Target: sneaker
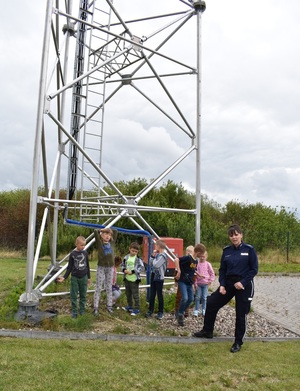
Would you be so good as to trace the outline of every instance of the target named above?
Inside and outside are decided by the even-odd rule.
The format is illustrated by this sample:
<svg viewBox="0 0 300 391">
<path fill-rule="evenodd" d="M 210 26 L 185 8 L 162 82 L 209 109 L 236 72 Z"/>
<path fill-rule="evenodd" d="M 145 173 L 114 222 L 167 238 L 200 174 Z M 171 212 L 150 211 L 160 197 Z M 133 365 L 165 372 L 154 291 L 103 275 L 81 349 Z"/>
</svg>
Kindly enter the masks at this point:
<svg viewBox="0 0 300 391">
<path fill-rule="evenodd" d="M 184 325 L 184 315 L 180 314 L 178 314 L 178 326 L 179 326 L 183 327 Z"/>
<path fill-rule="evenodd" d="M 201 338 L 205 338 L 209 339 L 213 338 L 213 333 L 211 332 L 207 332 L 203 330 L 200 330 L 200 331 L 193 334 L 194 337 Z"/>
<path fill-rule="evenodd" d="M 202 316 L 205 316 L 205 310 L 202 310 Z"/>
<path fill-rule="evenodd" d="M 140 311 L 136 309 L 132 311 L 131 314 L 133 316 L 135 316 L 139 314 L 140 312 Z"/>
<path fill-rule="evenodd" d="M 77 313 L 72 313 L 72 317 L 73 319 L 77 318 Z"/>
<path fill-rule="evenodd" d="M 113 310 L 111 307 L 107 307 L 107 311 L 111 314 L 113 314 L 114 311 Z"/>
<path fill-rule="evenodd" d="M 145 315 L 146 318 L 148 318 L 152 316 L 152 312 L 150 311 L 148 311 Z"/>
<path fill-rule="evenodd" d="M 196 317 L 198 317 L 199 311 L 198 310 L 194 310 L 193 315 Z"/>
<path fill-rule="evenodd" d="M 122 307 L 123 310 L 128 312 L 132 312 L 133 311 L 132 307 L 128 306 L 124 306 L 126 307 Z"/>
<path fill-rule="evenodd" d="M 156 317 L 156 319 L 161 320 L 163 317 L 163 313 L 159 312 L 158 313 Z"/>
<path fill-rule="evenodd" d="M 99 314 L 98 310 L 96 307 L 93 312 L 94 317 L 95 316 L 98 316 Z"/>
</svg>

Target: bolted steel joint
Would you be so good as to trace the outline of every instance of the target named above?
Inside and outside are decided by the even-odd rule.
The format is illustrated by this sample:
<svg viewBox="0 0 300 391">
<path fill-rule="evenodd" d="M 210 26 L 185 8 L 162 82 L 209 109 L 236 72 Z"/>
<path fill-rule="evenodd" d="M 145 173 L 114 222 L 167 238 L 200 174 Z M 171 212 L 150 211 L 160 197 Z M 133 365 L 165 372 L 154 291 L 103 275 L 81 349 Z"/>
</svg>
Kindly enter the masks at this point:
<svg viewBox="0 0 300 391">
<path fill-rule="evenodd" d="M 206 4 L 205 1 L 195 0 L 193 3 L 195 10 L 202 12 L 204 12 L 206 8 Z"/>
</svg>

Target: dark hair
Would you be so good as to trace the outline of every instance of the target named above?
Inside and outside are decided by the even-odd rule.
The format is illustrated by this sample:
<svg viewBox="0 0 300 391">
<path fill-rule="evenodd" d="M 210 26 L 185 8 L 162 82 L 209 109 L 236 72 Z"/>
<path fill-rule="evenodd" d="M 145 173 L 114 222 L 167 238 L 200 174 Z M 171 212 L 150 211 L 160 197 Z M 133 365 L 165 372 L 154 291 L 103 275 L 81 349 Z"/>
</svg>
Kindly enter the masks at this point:
<svg viewBox="0 0 300 391">
<path fill-rule="evenodd" d="M 115 267 L 117 267 L 121 264 L 122 260 L 123 259 L 119 256 L 115 256 L 114 261 Z"/>
<path fill-rule="evenodd" d="M 200 253 L 204 254 L 206 250 L 206 247 L 201 243 L 197 244 L 196 244 L 194 248 L 194 253 Z"/>
<path fill-rule="evenodd" d="M 134 248 L 132 249 L 139 250 L 140 249 L 140 245 L 136 242 L 132 242 L 129 247 L 130 248 Z"/>
<path fill-rule="evenodd" d="M 234 224 L 230 226 L 227 231 L 228 236 L 233 236 L 233 234 L 237 232 L 237 233 L 242 234 L 242 231 L 239 225 L 235 224 Z"/>
</svg>

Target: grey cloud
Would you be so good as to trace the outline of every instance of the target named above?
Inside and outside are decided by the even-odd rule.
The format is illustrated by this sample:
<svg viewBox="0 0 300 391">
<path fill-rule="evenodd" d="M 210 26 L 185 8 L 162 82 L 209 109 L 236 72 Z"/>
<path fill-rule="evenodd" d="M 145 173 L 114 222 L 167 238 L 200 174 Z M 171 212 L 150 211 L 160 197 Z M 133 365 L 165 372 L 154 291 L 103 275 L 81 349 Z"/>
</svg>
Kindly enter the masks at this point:
<svg viewBox="0 0 300 391">
<path fill-rule="evenodd" d="M 234 0 L 229 4 L 223 0 L 206 0 L 207 9 L 202 17 L 202 100 L 201 175 L 202 191 L 217 202 L 224 204 L 233 199 L 246 202 L 262 202 L 268 205 L 284 205 L 297 208 L 300 189 L 299 176 L 299 118 L 300 84 L 299 55 L 297 45 L 300 29 L 298 21 L 300 2 L 291 0 L 283 4 L 280 0 L 264 0 L 259 3 L 259 9 L 239 0 Z M 0 168 L 0 188 L 19 187 L 29 187 L 31 182 L 31 172 L 44 17 L 45 13 L 45 4 L 39 0 L 21 1 L 16 11 L 13 3 L 5 2 L 2 7 L 3 14 L 14 15 L 13 26 L 8 18 L 2 22 L 7 35 L 1 38 L 0 46 L 5 57 L 0 66 L 3 81 L 0 102 L 1 112 L 0 129 L 3 141 L 1 150 L 4 164 Z M 128 87 L 123 89 L 119 97 L 113 97 L 111 107 L 107 106 L 107 130 L 104 137 L 104 166 L 112 180 L 129 180 L 136 177 L 153 178 L 160 172 L 161 168 L 169 165 L 189 147 L 190 141 L 167 119 Z M 171 174 L 170 178 L 182 182 L 191 190 L 195 187 L 195 163 L 191 156 Z M 191 120 L 195 112 L 192 102 L 186 99 L 186 91 L 193 87 L 188 80 L 170 87 L 179 100 L 187 119 Z M 189 63 L 187 45 L 194 45 L 194 29 L 178 35 L 179 57 Z M 140 12 L 148 16 L 156 13 L 153 2 L 143 2 L 132 0 L 129 17 Z M 165 0 L 159 4 L 169 12 L 176 2 Z M 54 135 L 47 138 L 49 153 L 55 146 Z M 146 83 L 142 86 L 151 95 L 159 93 Z M 125 6 L 125 0 L 117 0 L 113 4 Z M 174 46 L 165 47 L 166 52 L 171 52 Z M 162 70 L 168 65 L 160 64 Z"/>
</svg>

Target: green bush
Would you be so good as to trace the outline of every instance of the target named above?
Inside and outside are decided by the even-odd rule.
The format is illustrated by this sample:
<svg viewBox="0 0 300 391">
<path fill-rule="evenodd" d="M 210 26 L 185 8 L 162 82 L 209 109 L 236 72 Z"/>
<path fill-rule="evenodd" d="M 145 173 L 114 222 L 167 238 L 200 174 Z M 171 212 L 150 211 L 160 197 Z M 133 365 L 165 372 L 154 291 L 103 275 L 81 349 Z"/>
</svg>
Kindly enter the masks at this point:
<svg viewBox="0 0 300 391">
<path fill-rule="evenodd" d="M 230 201 L 223 207 L 203 194 L 201 202 L 201 241 L 210 249 L 221 248 L 228 244 L 228 240 L 226 232 L 228 226 L 234 223 L 240 224 L 244 233 L 244 241 L 253 245 L 258 252 L 269 250 L 278 250 L 284 254 L 287 250 L 292 253 L 300 251 L 300 222 L 295 211 L 291 211 L 283 207 L 273 208 L 259 203 L 255 204 L 241 203 Z M 0 244 L 2 248 L 25 250 L 27 244 L 30 191 L 25 189 L 0 192 L 0 211 L 1 215 L 0 238 Z M 178 237 L 183 239 L 184 247 L 195 243 L 195 215 L 182 213 L 168 213 L 140 212 L 142 216 L 160 237 Z M 161 187 L 152 189 L 138 204 L 143 205 L 183 209 L 195 209 L 195 194 L 186 190 L 182 185 L 167 180 Z M 57 258 L 62 254 L 66 254 L 74 248 L 75 239 L 79 234 L 87 237 L 92 234 L 93 230 L 85 227 L 69 225 L 64 223 L 63 212 L 59 212 L 57 248 Z M 115 182 L 117 186 L 123 194 L 134 197 L 149 183 L 144 179 L 139 178 L 126 182 Z M 128 252 L 128 248 L 131 241 L 138 241 L 141 245 L 143 238 L 135 235 L 119 234 L 117 242 L 117 251 L 122 256 Z M 50 242 L 48 228 L 44 235 L 40 253 L 41 257 L 50 255 Z M 137 228 L 129 218 L 119 219 L 117 225 L 122 228 L 133 229 Z M 45 206 L 38 205 L 36 226 L 38 235 Z M 69 218 L 79 220 L 77 211 L 71 211 Z M 60 199 L 66 199 L 66 190 L 61 190 Z M 99 219 L 99 224 L 105 224 L 107 216 Z M 53 218 L 53 210 L 49 209 L 49 216 L 50 223 Z M 210 258 L 215 259 L 214 250 L 210 250 Z M 112 190 L 108 187 L 104 190 L 111 195 Z M 42 195 L 45 191 L 41 188 L 38 193 Z"/>
</svg>

